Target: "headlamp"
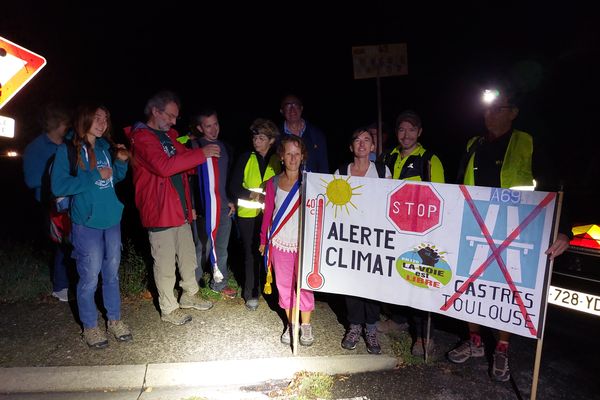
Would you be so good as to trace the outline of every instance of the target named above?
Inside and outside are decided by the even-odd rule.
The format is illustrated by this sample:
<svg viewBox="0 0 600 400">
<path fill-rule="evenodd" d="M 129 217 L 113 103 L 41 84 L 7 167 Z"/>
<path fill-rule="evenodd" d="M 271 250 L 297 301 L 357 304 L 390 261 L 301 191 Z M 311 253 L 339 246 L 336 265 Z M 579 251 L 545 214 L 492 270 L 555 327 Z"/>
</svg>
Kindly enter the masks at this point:
<svg viewBox="0 0 600 400">
<path fill-rule="evenodd" d="M 485 89 L 482 93 L 482 102 L 487 105 L 489 105 L 495 102 L 498 97 L 499 97 L 500 93 L 497 89 Z"/>
</svg>

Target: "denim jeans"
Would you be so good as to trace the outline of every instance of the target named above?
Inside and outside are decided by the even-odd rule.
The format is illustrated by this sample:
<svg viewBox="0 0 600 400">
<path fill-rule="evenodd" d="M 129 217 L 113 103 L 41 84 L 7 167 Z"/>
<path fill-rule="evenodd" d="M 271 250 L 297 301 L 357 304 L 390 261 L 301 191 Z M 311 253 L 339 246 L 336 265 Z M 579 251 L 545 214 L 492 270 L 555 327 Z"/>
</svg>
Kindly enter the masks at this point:
<svg viewBox="0 0 600 400">
<path fill-rule="evenodd" d="M 52 275 L 53 291 L 57 292 L 69 287 L 69 262 L 71 251 L 69 244 L 58 243 L 54 243 L 54 261 Z"/>
<path fill-rule="evenodd" d="M 79 277 L 77 285 L 77 302 L 80 318 L 84 328 L 92 328 L 97 326 L 98 313 L 94 298 L 98 283 L 98 275 L 102 273 L 102 292 L 103 304 L 106 311 L 108 320 L 120 320 L 121 306 L 118 271 L 121 257 L 121 237 L 120 224 L 106 229 L 95 229 L 73 223 L 72 231 L 73 253 Z"/>
</svg>

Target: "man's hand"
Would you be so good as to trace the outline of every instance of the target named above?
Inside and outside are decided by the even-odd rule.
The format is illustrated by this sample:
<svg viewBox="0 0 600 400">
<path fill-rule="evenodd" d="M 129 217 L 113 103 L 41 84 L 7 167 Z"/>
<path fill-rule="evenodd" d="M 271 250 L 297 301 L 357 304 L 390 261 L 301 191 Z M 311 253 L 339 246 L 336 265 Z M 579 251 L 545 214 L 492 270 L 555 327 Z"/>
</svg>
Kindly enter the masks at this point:
<svg viewBox="0 0 600 400">
<path fill-rule="evenodd" d="M 205 157 L 220 157 L 220 149 L 219 145 L 215 144 L 209 144 L 202 147 Z"/>
<path fill-rule="evenodd" d="M 228 216 L 230 217 L 234 215 L 235 213 L 235 205 L 233 203 L 229 202 L 228 204 L 229 210 Z"/>
<path fill-rule="evenodd" d="M 551 260 L 560 255 L 569 248 L 569 240 L 568 236 L 562 233 L 558 233 L 556 240 L 552 244 L 545 252 L 546 255 L 549 255 Z"/>
<path fill-rule="evenodd" d="M 194 222 L 197 218 L 197 214 L 195 209 L 194 208 L 191 210 L 192 214 L 192 220 L 194 220 Z"/>
<path fill-rule="evenodd" d="M 261 256 L 264 256 L 265 247 L 266 246 L 261 244 L 259 247 L 259 252 Z"/>
</svg>

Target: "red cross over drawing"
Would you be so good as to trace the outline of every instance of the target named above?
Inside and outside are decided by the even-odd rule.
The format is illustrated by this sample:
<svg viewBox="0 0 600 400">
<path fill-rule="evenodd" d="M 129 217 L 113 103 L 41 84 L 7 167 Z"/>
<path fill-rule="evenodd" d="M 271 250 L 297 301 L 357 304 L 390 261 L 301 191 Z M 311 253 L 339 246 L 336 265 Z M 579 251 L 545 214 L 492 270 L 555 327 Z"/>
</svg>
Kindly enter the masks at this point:
<svg viewBox="0 0 600 400">
<path fill-rule="evenodd" d="M 442 311 L 447 311 L 450 306 L 463 294 L 468 285 L 480 277 L 495 258 L 510 289 L 516 297 L 517 304 L 525 320 L 531 322 L 530 317 L 525 307 L 522 299 L 511 277 L 501 256 L 501 252 L 508 247 L 521 232 L 537 217 L 544 207 L 552 201 L 556 195 L 555 193 L 549 193 L 526 217 L 507 237 L 497 248 L 487 228 L 483 219 L 476 208 L 473 200 L 465 185 L 460 185 L 460 189 L 490 248 L 493 252 L 456 291 L 440 309 Z M 528 327 L 530 332 L 533 336 L 537 336 L 537 329 L 530 323 Z"/>
</svg>

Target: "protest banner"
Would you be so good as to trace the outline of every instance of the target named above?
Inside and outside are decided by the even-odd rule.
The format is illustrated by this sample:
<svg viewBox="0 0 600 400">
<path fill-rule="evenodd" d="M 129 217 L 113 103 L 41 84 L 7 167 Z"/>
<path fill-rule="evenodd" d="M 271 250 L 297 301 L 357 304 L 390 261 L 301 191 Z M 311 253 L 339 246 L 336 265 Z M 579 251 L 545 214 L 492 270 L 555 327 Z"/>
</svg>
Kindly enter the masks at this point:
<svg viewBox="0 0 600 400">
<path fill-rule="evenodd" d="M 542 327 L 548 275 L 548 259 L 544 252 L 552 240 L 557 194 L 552 192 L 518 191 L 507 189 L 308 173 L 304 177 L 304 207 L 301 288 L 330 293 L 347 294 L 420 309 L 530 337 L 539 337 Z"/>
</svg>

